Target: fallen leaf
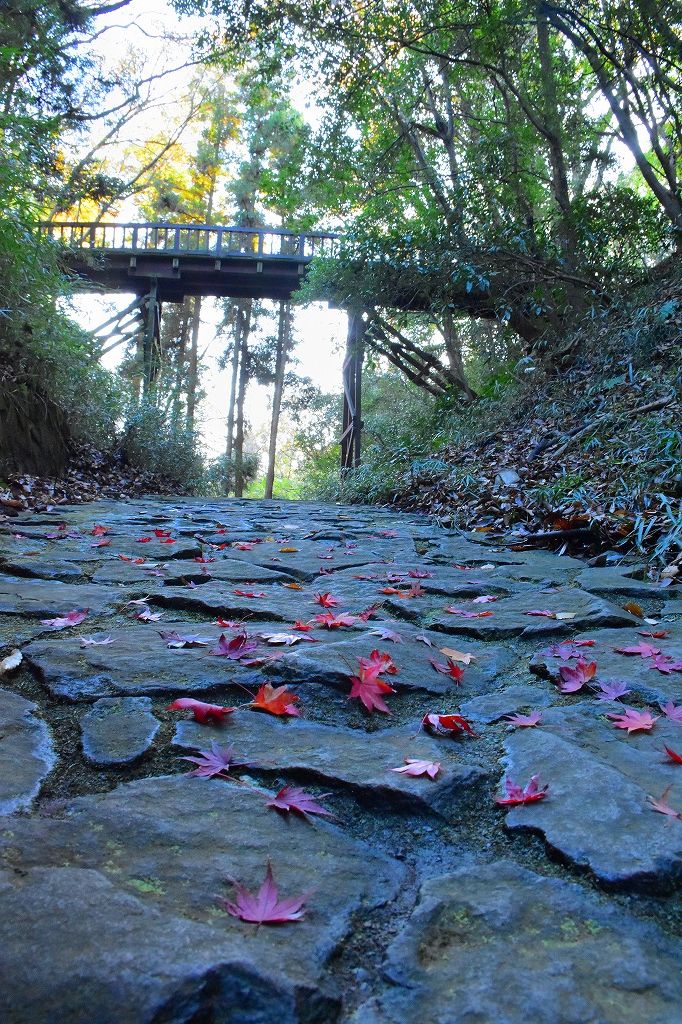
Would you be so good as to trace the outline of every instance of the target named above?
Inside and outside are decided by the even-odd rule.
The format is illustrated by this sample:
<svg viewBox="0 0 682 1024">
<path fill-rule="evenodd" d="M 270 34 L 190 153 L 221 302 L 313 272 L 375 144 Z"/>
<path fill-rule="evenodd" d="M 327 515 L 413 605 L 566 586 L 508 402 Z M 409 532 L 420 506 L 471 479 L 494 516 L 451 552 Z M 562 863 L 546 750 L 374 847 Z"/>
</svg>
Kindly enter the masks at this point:
<svg viewBox="0 0 682 1024">
<path fill-rule="evenodd" d="M 646 799 L 650 803 L 653 810 L 659 813 L 669 816 L 673 818 L 682 819 L 682 813 L 675 810 L 667 803 L 667 797 L 672 787 L 671 783 L 663 792 L 659 798 L 655 798 L 649 795 Z"/>
<path fill-rule="evenodd" d="M 378 627 L 369 631 L 371 635 L 379 637 L 383 641 L 389 641 L 398 644 L 402 644 L 404 641 L 401 634 L 388 628 Z"/>
<path fill-rule="evenodd" d="M 159 621 L 163 613 L 159 612 L 152 612 L 148 606 L 145 606 L 138 611 L 134 613 L 134 617 L 138 620 L 144 622 L 152 622 Z"/>
<path fill-rule="evenodd" d="M 16 649 L 0 661 L 0 675 L 9 673 L 17 669 L 21 665 L 23 658 L 21 651 Z"/>
<path fill-rule="evenodd" d="M 637 645 L 633 645 L 624 647 L 614 647 L 614 651 L 629 656 L 639 655 L 643 658 L 649 658 L 661 654 L 661 649 L 653 646 L 645 641 L 639 641 Z"/>
<path fill-rule="evenodd" d="M 256 546 L 256 542 L 245 542 L 232 542 L 231 546 L 235 549 L 243 551 L 249 551 L 253 550 Z"/>
<path fill-rule="evenodd" d="M 270 863 L 268 862 L 265 879 L 257 894 L 251 894 L 239 883 L 231 878 L 227 880 L 234 886 L 235 894 L 234 901 L 220 900 L 220 903 L 229 914 L 245 922 L 259 924 L 276 924 L 299 920 L 304 916 L 304 905 L 309 896 L 309 892 L 295 898 L 279 900 L 279 892 L 274 880 Z"/>
<path fill-rule="evenodd" d="M 298 631 L 302 632 L 306 632 L 311 631 L 313 627 L 309 623 L 305 623 L 297 619 L 294 623 L 292 628 Z"/>
<path fill-rule="evenodd" d="M 459 686 L 464 675 L 464 670 L 456 664 L 452 659 L 448 659 L 446 664 L 439 662 L 434 658 L 430 658 L 429 661 L 434 670 L 440 673 L 448 676 L 454 680 Z"/>
<path fill-rule="evenodd" d="M 103 539 L 89 545 L 92 548 L 99 548 L 111 545 L 111 540 L 107 539 Z"/>
<path fill-rule="evenodd" d="M 595 676 L 597 670 L 597 666 L 596 662 L 586 662 L 581 656 L 574 666 L 568 665 L 559 667 L 560 681 L 557 688 L 563 693 L 573 693 L 578 691 Z"/>
<path fill-rule="evenodd" d="M 240 588 L 234 588 L 233 593 L 238 596 L 242 597 L 251 598 L 264 598 L 267 593 L 260 591 L 245 590 Z"/>
<path fill-rule="evenodd" d="M 215 624 L 223 628 L 235 628 L 240 627 L 244 624 L 242 622 L 234 620 L 226 620 L 222 617 L 218 617 Z"/>
<path fill-rule="evenodd" d="M 521 728 L 537 726 L 541 721 L 542 713 L 538 711 L 533 711 L 526 715 L 521 714 L 507 715 L 505 720 L 512 726 Z"/>
<path fill-rule="evenodd" d="M 457 736 L 465 733 L 473 737 L 477 736 L 476 735 L 470 723 L 463 717 L 457 714 L 447 714 L 427 713 L 422 720 L 422 727 L 436 735 L 442 736 L 444 735 Z"/>
<path fill-rule="evenodd" d="M 191 710 L 195 720 L 201 724 L 208 724 L 212 722 L 219 724 L 223 722 L 224 718 L 235 711 L 236 707 L 228 707 L 211 704 L 200 701 L 193 698 L 184 697 L 177 699 L 167 706 L 165 710 Z"/>
<path fill-rule="evenodd" d="M 240 633 L 228 641 L 225 635 L 221 634 L 215 647 L 208 652 L 209 656 L 227 657 L 228 659 L 237 661 L 251 654 L 256 650 L 258 645 L 256 640 L 244 633 Z"/>
<path fill-rule="evenodd" d="M 159 631 L 159 635 L 166 641 L 166 644 L 169 649 L 175 649 L 199 647 L 207 646 L 211 641 L 207 638 L 203 638 L 197 635 L 191 634 L 181 634 L 176 631 Z"/>
<path fill-rule="evenodd" d="M 682 660 L 676 660 L 672 657 L 667 655 L 654 655 L 651 659 L 650 670 L 656 670 L 666 675 L 675 672 L 682 671 Z"/>
<path fill-rule="evenodd" d="M 614 680 L 614 681 L 599 682 L 600 692 L 596 694 L 597 699 L 602 700 L 615 700 L 631 692 L 627 686 L 627 682 Z"/>
<path fill-rule="evenodd" d="M 301 788 L 286 785 L 275 796 L 266 803 L 267 807 L 286 812 L 293 811 L 305 817 L 309 815 L 319 815 L 334 818 L 333 814 L 324 808 L 316 799 Z M 321 796 L 322 800 L 332 794 L 326 793 Z"/>
<path fill-rule="evenodd" d="M 623 609 L 629 612 L 635 616 L 639 618 L 644 618 L 644 611 L 638 603 L 634 601 L 628 601 L 623 605 Z"/>
<path fill-rule="evenodd" d="M 246 766 L 253 763 L 248 761 L 239 759 L 235 756 L 235 750 L 233 744 L 222 746 L 213 740 L 210 751 L 202 750 L 198 751 L 198 756 L 186 756 L 181 759 L 194 763 L 197 767 L 187 774 L 192 777 L 211 778 L 220 776 L 228 777 L 226 773 L 231 767 Z"/>
<path fill-rule="evenodd" d="M 441 768 L 440 762 L 433 762 L 424 760 L 409 758 L 405 758 L 405 765 L 400 767 L 388 769 L 394 772 L 416 777 L 423 775 L 427 775 L 434 780 Z"/>
<path fill-rule="evenodd" d="M 668 719 L 677 723 L 682 724 L 682 705 L 675 705 L 671 700 L 665 704 L 659 704 L 660 709 Z"/>
<path fill-rule="evenodd" d="M 465 665 L 469 665 L 471 662 L 476 660 L 476 656 L 470 653 L 460 651 L 447 647 L 439 649 L 441 654 L 443 654 L 448 658 L 456 662 L 460 662 Z"/>
<path fill-rule="evenodd" d="M 315 639 L 307 636 L 291 634 L 280 632 L 281 633 L 260 634 L 261 638 L 270 644 L 279 645 L 292 646 L 298 642 L 304 641 L 313 643 L 317 642 Z"/>
<path fill-rule="evenodd" d="M 318 593 L 314 595 L 314 601 L 324 608 L 331 608 L 339 605 L 340 601 L 328 592 L 324 593 Z"/>
<path fill-rule="evenodd" d="M 84 621 L 88 615 L 89 609 L 83 610 L 72 610 L 62 616 L 58 616 L 51 619 L 40 620 L 41 624 L 49 627 L 54 630 L 59 630 L 73 626 L 78 625 Z"/>
<path fill-rule="evenodd" d="M 662 630 L 652 631 L 638 631 L 640 635 L 649 637 L 655 639 L 662 639 L 670 637 L 670 631 L 665 629 Z"/>
<path fill-rule="evenodd" d="M 476 619 L 486 617 L 490 617 L 495 614 L 491 611 L 473 612 L 453 606 L 448 606 L 444 609 L 447 613 L 468 619 Z"/>
<path fill-rule="evenodd" d="M 541 617 L 545 617 L 555 619 L 556 617 L 555 613 L 550 610 L 529 610 L 522 613 L 529 616 Z"/>
<path fill-rule="evenodd" d="M 336 616 L 330 611 L 314 615 L 314 620 L 327 628 L 331 629 L 354 625 L 358 621 L 357 616 L 346 613 L 340 613 Z"/>
<path fill-rule="evenodd" d="M 397 674 L 398 668 L 394 662 L 392 656 L 388 653 L 376 650 L 373 650 L 368 658 L 363 657 L 359 657 L 358 660 L 361 667 L 370 670 L 377 668 L 379 674 Z"/>
<path fill-rule="evenodd" d="M 495 797 L 495 802 L 501 806 L 517 806 L 539 801 L 545 798 L 549 788 L 548 784 L 542 787 L 539 784 L 539 776 L 534 774 L 526 786 L 522 788 L 506 776 L 504 780 L 504 786 L 506 795 L 502 797 L 499 796 Z"/>
<path fill-rule="evenodd" d="M 671 748 L 664 744 L 664 750 L 670 761 L 678 765 L 682 765 L 682 754 L 678 753 Z"/>
<path fill-rule="evenodd" d="M 81 636 L 77 638 L 80 642 L 82 647 L 97 646 L 107 646 L 113 644 L 115 641 L 110 635 L 102 639 L 97 639 L 93 637 L 85 637 Z"/>
<path fill-rule="evenodd" d="M 104 525 L 97 524 L 93 528 L 90 535 L 97 536 L 102 536 L 110 532 L 110 528 Z"/>
<path fill-rule="evenodd" d="M 351 687 L 349 698 L 359 699 L 368 711 L 378 710 L 386 714 L 391 713 L 383 698 L 382 694 L 395 693 L 393 687 L 378 678 L 380 666 L 376 665 L 369 668 L 360 664 L 359 674 L 350 677 Z"/>
<path fill-rule="evenodd" d="M 497 596 L 486 595 L 482 595 L 477 597 L 472 600 L 472 604 L 482 604 L 494 602 L 498 600 Z"/>
<path fill-rule="evenodd" d="M 304 589 L 302 585 L 294 582 L 290 583 L 282 583 L 281 585 L 285 588 L 300 591 Z"/>
<path fill-rule="evenodd" d="M 626 707 L 623 713 L 608 713 L 606 716 L 612 720 L 616 728 L 627 730 L 628 735 L 633 732 L 638 731 L 650 731 L 653 727 L 659 716 L 653 717 L 649 711 L 640 711 Z"/>
<path fill-rule="evenodd" d="M 287 690 L 285 685 L 278 687 L 274 687 L 269 683 L 264 683 L 259 689 L 251 705 L 254 709 L 261 710 L 277 716 L 300 716 L 300 710 L 294 706 L 301 698 Z"/>
</svg>

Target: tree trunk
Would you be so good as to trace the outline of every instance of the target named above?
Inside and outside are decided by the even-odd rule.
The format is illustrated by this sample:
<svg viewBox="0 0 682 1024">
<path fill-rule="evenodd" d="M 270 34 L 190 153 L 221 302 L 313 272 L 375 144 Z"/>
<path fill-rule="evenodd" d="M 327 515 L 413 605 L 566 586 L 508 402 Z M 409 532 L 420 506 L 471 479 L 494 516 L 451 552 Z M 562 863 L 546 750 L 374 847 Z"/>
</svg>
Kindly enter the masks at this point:
<svg viewBox="0 0 682 1024">
<path fill-rule="evenodd" d="M 193 430 L 194 426 L 198 383 L 198 339 L 201 320 L 200 320 L 202 300 L 202 296 L 196 296 L 194 301 L 190 351 L 189 358 L 187 393 L 187 411 L 186 422 L 189 430 Z"/>
<path fill-rule="evenodd" d="M 239 498 L 243 496 L 244 481 L 243 464 L 244 421 L 244 401 L 249 378 L 249 359 L 248 342 L 251 325 L 252 301 L 247 299 L 244 305 L 239 341 L 239 363 L 238 386 L 236 406 L 236 425 L 234 447 L 234 488 L 235 496 Z"/>
<path fill-rule="evenodd" d="M 446 312 L 443 317 L 441 332 L 444 340 L 446 353 L 451 374 L 456 380 L 457 386 L 465 395 L 468 401 L 472 401 L 477 397 L 475 392 L 471 389 L 466 380 L 464 371 L 461 342 L 455 321 L 451 312 Z"/>
<path fill-rule="evenodd" d="M 178 344 L 176 360 L 176 367 L 172 419 L 174 425 L 179 426 L 181 417 L 181 398 L 185 382 L 185 373 L 187 349 L 187 340 L 189 328 L 189 309 L 186 300 L 180 311 L 178 337 Z"/>
<path fill-rule="evenodd" d="M 275 472 L 275 463 L 278 431 L 285 371 L 290 340 L 291 314 L 290 303 L 282 301 L 280 305 L 274 387 L 268 456 L 268 462 L 265 485 L 265 498 L 272 498 Z"/>
</svg>

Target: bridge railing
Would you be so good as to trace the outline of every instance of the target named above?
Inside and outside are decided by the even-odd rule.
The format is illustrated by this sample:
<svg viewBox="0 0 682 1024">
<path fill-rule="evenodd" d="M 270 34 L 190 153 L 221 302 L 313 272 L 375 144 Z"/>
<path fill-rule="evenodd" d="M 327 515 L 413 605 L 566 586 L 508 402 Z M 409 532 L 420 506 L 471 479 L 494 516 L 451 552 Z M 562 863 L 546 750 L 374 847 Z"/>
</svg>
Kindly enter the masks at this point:
<svg viewBox="0 0 682 1024">
<path fill-rule="evenodd" d="M 171 224 L 50 222 L 38 224 L 40 234 L 75 249 L 137 254 L 154 252 L 176 255 L 208 255 L 215 258 L 238 257 L 290 259 L 301 262 L 322 254 L 329 255 L 333 250 L 339 236 L 331 233 L 319 232 L 296 233 L 284 229 L 228 227 L 205 225 Z"/>
</svg>

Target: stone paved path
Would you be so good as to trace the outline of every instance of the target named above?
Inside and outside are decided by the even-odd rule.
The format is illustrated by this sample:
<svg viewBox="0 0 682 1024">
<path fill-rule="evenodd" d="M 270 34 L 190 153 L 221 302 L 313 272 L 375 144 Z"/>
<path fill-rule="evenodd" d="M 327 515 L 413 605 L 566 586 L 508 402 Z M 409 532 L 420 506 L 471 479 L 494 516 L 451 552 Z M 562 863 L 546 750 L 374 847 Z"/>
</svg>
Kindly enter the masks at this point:
<svg viewBox="0 0 682 1024">
<path fill-rule="evenodd" d="M 681 924 L 682 818 L 654 811 L 650 796 L 682 813 L 682 769 L 664 749 L 682 754 L 682 606 L 677 593 L 643 582 L 634 568 L 591 569 L 568 556 L 500 550 L 434 527 L 423 518 L 352 506 L 186 500 L 86 505 L 0 523 L 0 661 L 19 648 L 24 661 L 0 675 L 0 1010 L 2 1024 L 578 1024 L 674 1024 L 682 1021 Z M 233 878 L 253 892 L 263 880 L 268 860 L 283 897 L 308 893 L 304 919 L 278 926 L 248 924 L 229 915 L 219 901 L 234 896 Z M 378 676 L 396 691 L 382 694 L 391 713 L 369 712 L 350 695 L 350 678 L 374 650 L 390 655 L 398 671 Z M 214 744 L 231 744 L 241 762 L 228 779 L 188 777 L 186 760 Z M 284 785 L 302 786 L 336 817 L 308 819 L 265 806 Z M 274 716 L 247 706 L 263 682 L 286 687 L 301 716 Z M 523 788 L 537 774 L 545 799 L 506 808 L 495 804 L 507 777 Z M 219 724 L 195 722 L 191 711 L 167 709 L 181 696 L 236 709 Z M 419 726 L 425 714 L 463 715 L 474 734 L 442 735 Z M 628 734 L 608 718 L 629 707 L 657 718 L 651 729 Z M 595 661 L 597 674 L 576 692 L 560 692 L 566 669 Z M 207 652 L 245 632 L 254 641 L 246 657 L 234 660 Z M 397 773 L 408 757 L 441 764 L 435 778 Z M 87 609 L 85 621 L 59 629 L 42 622 Z M 506 716 L 541 712 L 536 726 L 513 726 Z M 179 646 L 160 631 L 201 638 L 200 646 Z M 461 680 L 435 670 L 430 660 L 446 667 L 449 651 Z M 326 593 L 336 601 L 326 610 L 315 597 Z M 629 656 L 614 648 L 650 644 Z M 630 693 L 608 700 L 619 681 Z"/>
</svg>

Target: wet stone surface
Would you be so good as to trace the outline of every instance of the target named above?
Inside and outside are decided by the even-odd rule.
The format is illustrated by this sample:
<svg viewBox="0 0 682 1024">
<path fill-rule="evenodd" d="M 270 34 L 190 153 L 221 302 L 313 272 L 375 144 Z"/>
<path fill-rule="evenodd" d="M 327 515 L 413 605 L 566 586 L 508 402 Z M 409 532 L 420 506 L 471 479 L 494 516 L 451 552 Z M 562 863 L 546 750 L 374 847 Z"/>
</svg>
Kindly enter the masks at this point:
<svg viewBox="0 0 682 1024">
<path fill-rule="evenodd" d="M 0 521 L 0 661 L 18 646 L 23 665 L 0 677 L 0 935 L 3 966 L 0 1013 L 3 1024 L 287 1024 L 504 1024 L 671 1023 L 679 1012 L 682 848 L 682 767 L 666 749 L 682 759 L 682 603 L 679 583 L 663 588 L 646 581 L 640 567 L 622 564 L 602 569 L 546 551 L 504 550 L 479 537 L 443 531 L 427 519 L 378 509 L 308 503 L 147 499 L 137 502 L 103 502 Z M 219 900 L 235 896 L 234 880 L 253 893 L 262 884 L 269 861 L 282 899 L 306 895 L 302 920 L 258 927 L 229 915 Z M 300 787 L 334 817 L 308 816 L 266 806 L 285 787 Z M 264 683 L 287 688 L 291 715 L 276 716 L 251 706 Z M 387 712 L 367 710 L 351 692 L 351 676 L 378 679 Z M 535 775 L 545 797 L 514 806 L 496 805 L 507 780 L 523 789 Z M 227 759 L 220 777 L 189 777 L 186 757 Z M 202 724 L 187 706 L 168 707 L 184 697 L 231 710 Z M 596 662 L 576 692 L 561 692 L 566 670 Z M 649 726 L 629 734 L 608 717 L 628 710 Z M 88 609 L 83 623 L 40 622 Z"/>
</svg>

